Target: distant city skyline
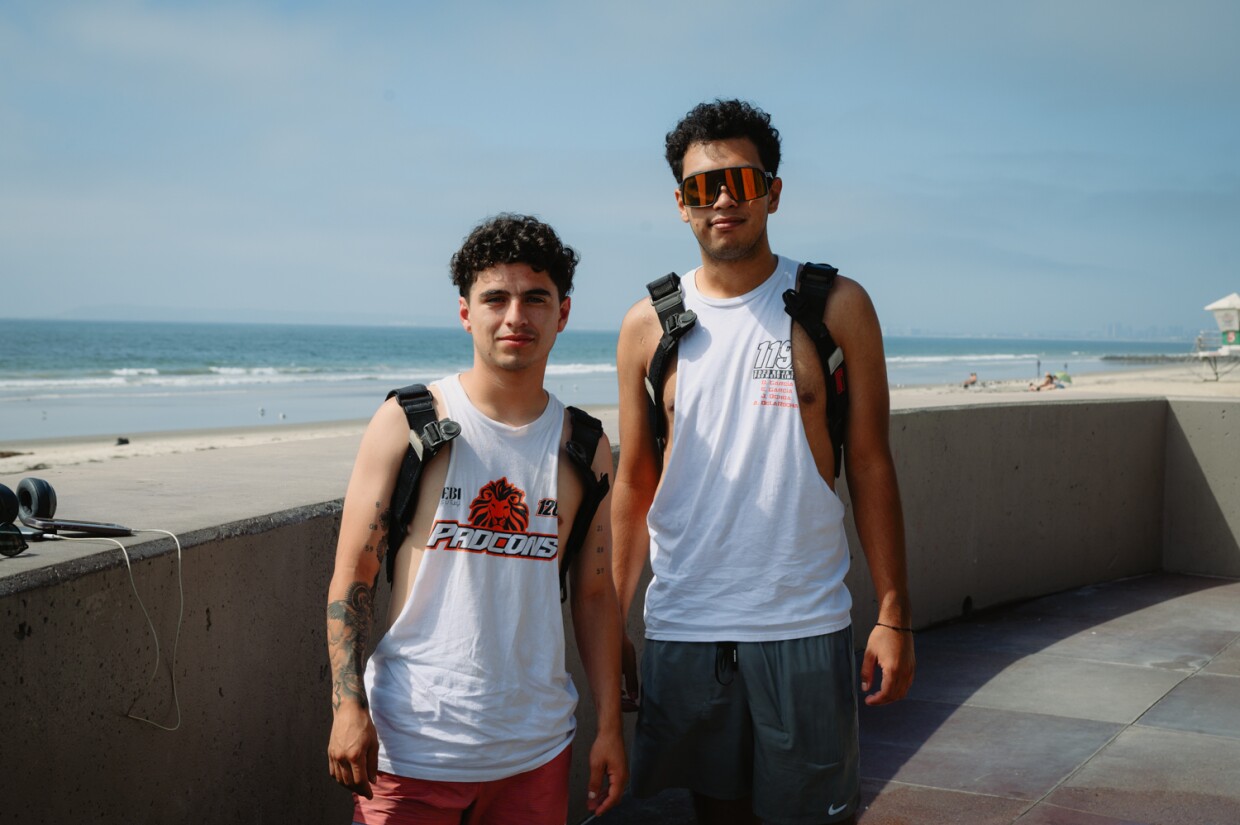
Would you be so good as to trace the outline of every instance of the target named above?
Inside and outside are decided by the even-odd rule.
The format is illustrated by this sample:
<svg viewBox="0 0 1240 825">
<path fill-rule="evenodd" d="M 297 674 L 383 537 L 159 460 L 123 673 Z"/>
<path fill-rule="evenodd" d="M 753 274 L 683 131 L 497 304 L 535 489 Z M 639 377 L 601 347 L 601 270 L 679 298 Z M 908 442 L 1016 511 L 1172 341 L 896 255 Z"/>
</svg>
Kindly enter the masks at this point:
<svg viewBox="0 0 1240 825">
<path fill-rule="evenodd" d="M 478 220 L 501 211 L 530 212 L 550 222 L 582 254 L 570 328 L 614 330 L 649 279 L 698 264 L 698 247 L 675 211 L 662 137 L 697 101 L 735 95 L 766 108 L 783 135 L 784 200 L 769 224 L 773 249 L 794 258 L 829 261 L 867 287 L 888 333 L 917 329 L 947 335 L 1140 338 L 1178 329 L 1189 339 L 1215 325 L 1203 306 L 1240 288 L 1240 4 L 1218 0 L 1006 3 L 782 2 L 763 7 L 732 0 L 709 7 L 639 1 L 623 3 L 367 4 L 364 10 L 322 3 L 4 3 L 0 18 L 0 317 L 446 325 L 453 323 L 457 296 L 447 277 L 447 259 Z"/>
</svg>

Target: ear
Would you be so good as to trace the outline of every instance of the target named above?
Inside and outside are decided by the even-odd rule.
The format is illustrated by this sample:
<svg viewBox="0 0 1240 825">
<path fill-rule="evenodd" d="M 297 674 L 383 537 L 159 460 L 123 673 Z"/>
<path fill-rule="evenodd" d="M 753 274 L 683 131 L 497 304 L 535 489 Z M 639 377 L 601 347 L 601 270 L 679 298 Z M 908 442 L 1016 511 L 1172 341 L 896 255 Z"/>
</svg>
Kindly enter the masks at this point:
<svg viewBox="0 0 1240 825">
<path fill-rule="evenodd" d="M 683 222 L 688 223 L 690 222 L 690 212 L 683 202 L 682 194 L 678 186 L 674 193 L 674 195 L 681 218 Z"/>
<path fill-rule="evenodd" d="M 566 296 L 561 302 L 559 312 L 559 318 L 557 328 L 557 333 L 561 332 L 565 329 L 571 308 L 571 297 Z"/>
<path fill-rule="evenodd" d="M 472 329 L 469 317 L 469 307 L 468 300 L 464 297 L 459 297 L 459 316 L 462 326 L 466 332 L 472 333 Z"/>
<path fill-rule="evenodd" d="M 781 191 L 782 193 L 782 178 L 776 177 L 771 183 L 768 195 L 768 214 L 776 212 L 779 206 Z"/>
</svg>

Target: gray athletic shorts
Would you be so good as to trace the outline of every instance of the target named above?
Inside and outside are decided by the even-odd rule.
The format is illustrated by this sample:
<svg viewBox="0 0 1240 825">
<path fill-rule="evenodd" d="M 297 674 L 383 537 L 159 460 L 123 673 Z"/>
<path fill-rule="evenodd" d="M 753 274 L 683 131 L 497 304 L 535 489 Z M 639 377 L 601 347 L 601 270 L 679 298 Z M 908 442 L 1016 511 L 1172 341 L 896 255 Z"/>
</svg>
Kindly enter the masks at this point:
<svg viewBox="0 0 1240 825">
<path fill-rule="evenodd" d="M 752 798 L 753 813 L 770 824 L 805 825 L 843 820 L 855 813 L 859 802 L 856 666 L 851 628 L 822 636 L 775 642 L 708 643 L 646 640 L 642 663 L 641 702 L 632 757 L 632 791 L 641 798 L 668 788 L 685 788 L 720 801 Z"/>
</svg>

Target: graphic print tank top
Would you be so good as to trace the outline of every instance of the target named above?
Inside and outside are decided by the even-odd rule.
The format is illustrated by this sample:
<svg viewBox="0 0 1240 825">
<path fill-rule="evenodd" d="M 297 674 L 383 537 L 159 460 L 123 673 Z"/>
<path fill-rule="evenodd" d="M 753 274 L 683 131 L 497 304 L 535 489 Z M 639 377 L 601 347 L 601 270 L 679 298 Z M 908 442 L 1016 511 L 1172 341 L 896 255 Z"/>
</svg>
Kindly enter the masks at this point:
<svg viewBox="0 0 1240 825">
<path fill-rule="evenodd" d="M 751 292 L 731 299 L 707 299 L 696 289 L 696 270 L 683 277 L 685 304 L 698 315 L 697 326 L 678 345 L 672 448 L 648 517 L 653 577 L 646 596 L 645 618 L 648 638 L 675 641 L 776 641 L 833 632 L 849 625 L 851 600 L 843 581 L 849 563 L 842 504 L 815 467 L 801 419 L 791 357 L 791 320 L 785 311 L 781 294 L 795 284 L 797 263 L 781 257 L 773 275 Z"/>
<path fill-rule="evenodd" d="M 446 781 L 491 781 L 534 769 L 553 759 L 572 741 L 577 693 L 564 664 L 564 638 L 558 579 L 557 475 L 565 407 L 552 395 L 542 416 L 528 425 L 513 427 L 486 418 L 468 399 L 456 375 L 437 383 L 447 408 L 439 412 L 461 424 L 461 434 L 452 442 L 447 474 L 427 544 L 407 602 L 368 663 L 364 680 L 380 742 L 379 768 L 399 776 Z"/>
</svg>

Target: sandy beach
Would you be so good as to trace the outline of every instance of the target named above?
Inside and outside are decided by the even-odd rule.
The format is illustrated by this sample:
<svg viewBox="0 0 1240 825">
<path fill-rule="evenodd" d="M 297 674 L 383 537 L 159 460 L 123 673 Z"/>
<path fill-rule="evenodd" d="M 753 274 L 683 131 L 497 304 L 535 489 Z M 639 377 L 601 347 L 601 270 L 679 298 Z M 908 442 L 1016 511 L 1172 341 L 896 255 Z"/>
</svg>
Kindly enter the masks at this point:
<svg viewBox="0 0 1240 825">
<path fill-rule="evenodd" d="M 248 428 L 208 429 L 142 434 L 124 434 L 129 443 L 119 444 L 117 435 L 79 437 L 34 441 L 0 442 L 0 477 L 132 458 L 248 447 L 275 443 L 347 438 L 359 439 L 366 425 L 365 419 L 314 424 L 294 424 Z M 892 411 L 932 407 L 947 407 L 980 404 L 1059 403 L 1106 398 L 1240 398 L 1240 368 L 1223 375 L 1216 381 L 1206 379 L 1210 374 L 1203 366 L 1178 364 L 1141 369 L 1087 374 L 1076 377 L 1062 389 L 1036 392 L 1029 391 L 1027 381 L 988 381 L 984 378 L 968 389 L 959 384 L 891 388 Z M 586 406 L 590 412 L 600 418 L 613 441 L 618 435 L 618 415 L 615 406 Z"/>
<path fill-rule="evenodd" d="M 965 389 L 963 382 L 958 384 L 891 388 L 892 410 L 965 405 L 977 403 L 1052 402 L 1106 398 L 1240 398 L 1240 369 L 1232 361 L 1232 371 L 1223 374 L 1228 367 L 1220 363 L 1220 377 L 1216 381 L 1206 366 L 1193 363 L 1172 364 L 1108 372 L 1098 372 L 1076 375 L 1060 389 L 1033 392 L 1029 390 L 1030 382 L 1022 380 L 987 381 L 983 375 L 978 384 Z"/>
</svg>

